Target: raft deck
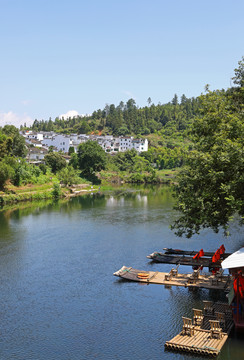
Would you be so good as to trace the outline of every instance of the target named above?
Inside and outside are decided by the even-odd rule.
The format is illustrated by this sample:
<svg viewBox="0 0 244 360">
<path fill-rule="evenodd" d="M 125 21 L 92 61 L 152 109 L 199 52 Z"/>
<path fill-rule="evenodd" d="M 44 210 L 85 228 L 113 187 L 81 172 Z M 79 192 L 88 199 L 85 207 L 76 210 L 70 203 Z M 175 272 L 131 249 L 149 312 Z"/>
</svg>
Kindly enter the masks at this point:
<svg viewBox="0 0 244 360">
<path fill-rule="evenodd" d="M 122 268 L 113 274 L 113 275 L 127 280 L 150 284 L 158 284 L 168 286 L 178 286 L 194 288 L 202 288 L 224 290 L 228 290 L 233 279 L 229 276 L 222 276 L 218 277 L 214 275 L 201 275 L 199 271 L 197 275 L 196 272 L 189 274 L 179 274 L 176 269 L 172 269 L 170 273 L 147 271 L 134 269 L 130 267 L 123 266 Z M 143 276 L 139 274 L 146 274 Z"/>
<path fill-rule="evenodd" d="M 172 339 L 168 341 L 166 341 L 165 346 L 166 350 L 182 351 L 194 353 L 200 355 L 217 356 L 220 352 L 228 337 L 234 325 L 230 311 L 226 311 L 226 305 L 228 304 L 218 302 L 218 303 L 213 304 L 213 310 L 210 315 L 209 313 L 205 314 L 201 326 L 194 326 L 194 333 L 192 336 L 186 335 L 184 331 L 182 331 Z M 222 330 L 220 334 L 217 338 L 212 336 L 210 328 L 210 324 L 209 320 L 213 320 L 217 318 L 214 315 L 216 311 L 224 313 L 224 324 L 221 324 Z"/>
</svg>

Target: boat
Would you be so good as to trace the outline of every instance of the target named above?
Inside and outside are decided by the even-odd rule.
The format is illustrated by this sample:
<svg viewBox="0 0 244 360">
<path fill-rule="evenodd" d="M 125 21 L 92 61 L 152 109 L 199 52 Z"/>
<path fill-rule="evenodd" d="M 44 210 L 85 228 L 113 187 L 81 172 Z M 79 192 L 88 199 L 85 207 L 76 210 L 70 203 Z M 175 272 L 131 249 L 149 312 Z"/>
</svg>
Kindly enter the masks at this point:
<svg viewBox="0 0 244 360">
<path fill-rule="evenodd" d="M 169 248 L 163 248 L 164 252 L 164 254 L 169 254 L 184 255 L 188 255 L 193 256 L 197 254 L 198 252 L 199 251 L 189 250 L 185 250 Z M 204 250 L 204 256 L 207 257 L 213 257 L 215 253 L 216 252 L 205 252 Z M 221 257 L 222 258 L 224 259 L 231 255 L 231 253 L 223 253 Z"/>
</svg>

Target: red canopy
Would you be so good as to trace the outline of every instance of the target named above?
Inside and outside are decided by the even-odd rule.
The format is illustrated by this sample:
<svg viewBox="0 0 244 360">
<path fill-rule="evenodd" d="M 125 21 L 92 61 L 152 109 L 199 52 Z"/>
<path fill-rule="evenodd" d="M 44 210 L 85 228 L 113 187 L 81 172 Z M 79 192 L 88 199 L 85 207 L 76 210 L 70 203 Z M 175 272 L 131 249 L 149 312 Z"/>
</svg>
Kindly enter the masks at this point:
<svg viewBox="0 0 244 360">
<path fill-rule="evenodd" d="M 219 249 L 220 250 L 220 254 L 221 256 L 224 252 L 225 254 L 225 248 L 223 244 L 222 244 Z"/>
<path fill-rule="evenodd" d="M 244 298 L 244 278 L 240 272 L 236 277 L 233 283 L 234 291 L 237 296 L 238 294 L 240 298 Z"/>
<path fill-rule="evenodd" d="M 218 249 L 215 253 L 212 258 L 212 262 L 215 263 L 219 261 L 220 259 L 220 254 L 221 256 L 220 249 Z"/>
<path fill-rule="evenodd" d="M 197 254 L 193 256 L 194 257 L 192 258 L 197 260 L 203 256 L 204 256 L 204 252 L 202 248 Z"/>
</svg>

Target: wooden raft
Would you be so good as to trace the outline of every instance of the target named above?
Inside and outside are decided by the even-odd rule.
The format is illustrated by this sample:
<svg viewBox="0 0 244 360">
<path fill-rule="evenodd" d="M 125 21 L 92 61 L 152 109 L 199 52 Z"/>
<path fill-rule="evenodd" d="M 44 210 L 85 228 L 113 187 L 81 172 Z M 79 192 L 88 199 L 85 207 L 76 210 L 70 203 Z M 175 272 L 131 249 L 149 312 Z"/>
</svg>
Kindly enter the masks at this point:
<svg viewBox="0 0 244 360">
<path fill-rule="evenodd" d="M 186 335 L 182 332 L 169 341 L 165 342 L 165 347 L 170 350 L 192 352 L 201 355 L 208 355 L 217 356 L 221 350 L 228 337 L 228 335 L 224 332 L 221 339 L 211 338 L 210 330 L 200 329 L 196 328 L 193 336 Z"/>
<path fill-rule="evenodd" d="M 158 272 L 146 271 L 134 269 L 130 267 L 123 266 L 123 267 L 112 275 L 117 276 L 127 280 L 145 283 L 150 284 L 158 284 L 168 286 L 179 286 L 193 288 L 201 288 L 214 289 L 225 290 L 229 288 L 232 279 L 228 276 L 202 275 L 201 275 L 199 271 L 194 271 L 190 274 L 179 274 L 177 268 L 173 269 L 168 273 L 162 272 Z"/>
<path fill-rule="evenodd" d="M 202 316 L 201 323 L 199 324 L 193 319 L 193 325 L 191 319 L 183 317 L 183 330 L 171 340 L 165 342 L 165 349 L 176 351 L 182 351 L 194 353 L 200 355 L 217 356 L 220 352 L 227 339 L 229 334 L 232 329 L 234 324 L 231 315 L 230 309 L 227 304 L 218 302 L 212 305 L 210 309 L 204 311 L 193 309 L 195 315 L 198 311 Z M 222 319 L 220 324 L 219 314 L 221 314 Z M 210 303 L 207 300 L 206 303 Z"/>
</svg>

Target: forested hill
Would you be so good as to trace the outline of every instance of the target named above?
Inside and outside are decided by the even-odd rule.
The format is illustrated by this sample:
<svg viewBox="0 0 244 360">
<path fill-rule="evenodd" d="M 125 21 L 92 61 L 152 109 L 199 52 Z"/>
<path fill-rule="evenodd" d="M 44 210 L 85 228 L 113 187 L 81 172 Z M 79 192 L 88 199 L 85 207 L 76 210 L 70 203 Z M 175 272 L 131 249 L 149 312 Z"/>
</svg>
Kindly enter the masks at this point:
<svg viewBox="0 0 244 360">
<path fill-rule="evenodd" d="M 42 121 L 35 120 L 31 130 L 42 131 L 52 131 L 66 133 L 75 133 L 82 134 L 86 133 L 103 134 L 111 134 L 117 136 L 134 135 L 138 136 L 156 133 L 160 135 L 170 136 L 175 133 L 183 133 L 190 123 L 192 123 L 194 116 L 199 113 L 199 102 L 198 98 L 188 98 L 182 94 L 180 101 L 176 94 L 170 103 L 154 105 L 149 97 L 147 101 L 148 106 L 139 108 L 134 100 L 130 99 L 125 103 L 121 101 L 118 106 L 107 104 L 103 110 L 99 109 L 93 112 L 92 115 L 79 117 L 69 118 L 68 120 L 56 118 L 53 122 L 50 118 L 48 121 L 40 120 Z"/>
</svg>

